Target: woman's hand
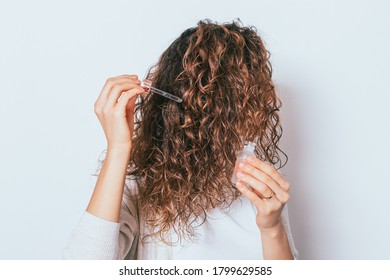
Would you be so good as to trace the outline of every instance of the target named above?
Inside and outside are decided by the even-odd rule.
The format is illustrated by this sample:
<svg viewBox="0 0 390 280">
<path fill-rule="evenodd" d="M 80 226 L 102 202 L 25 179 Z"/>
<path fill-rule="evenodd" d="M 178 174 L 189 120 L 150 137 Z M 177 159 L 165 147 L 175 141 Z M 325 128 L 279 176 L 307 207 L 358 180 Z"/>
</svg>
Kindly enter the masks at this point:
<svg viewBox="0 0 390 280">
<path fill-rule="evenodd" d="M 144 93 L 145 91 L 140 85 L 140 81 L 136 75 L 122 75 L 107 79 L 99 96 L 94 105 L 94 110 L 104 130 L 107 140 L 108 147 L 131 148 L 132 139 L 134 124 L 134 108 L 137 95 Z"/>
<path fill-rule="evenodd" d="M 254 157 L 249 156 L 246 162 L 240 163 L 239 167 L 239 171 L 237 175 L 240 181 L 236 185 L 239 190 L 255 205 L 258 211 L 256 219 L 256 222 L 261 232 L 273 231 L 275 229 L 281 228 L 281 213 L 284 206 L 287 202 L 289 198 L 288 192 L 290 188 L 290 185 L 274 167 Z M 245 185 L 249 185 L 253 190 L 248 189 Z"/>
</svg>

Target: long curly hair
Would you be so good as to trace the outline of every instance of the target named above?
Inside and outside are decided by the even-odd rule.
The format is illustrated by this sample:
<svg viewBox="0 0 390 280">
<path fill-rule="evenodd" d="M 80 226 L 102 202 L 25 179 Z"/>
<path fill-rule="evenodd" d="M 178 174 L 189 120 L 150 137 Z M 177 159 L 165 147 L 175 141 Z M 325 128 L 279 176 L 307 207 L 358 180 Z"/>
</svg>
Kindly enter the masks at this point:
<svg viewBox="0 0 390 280">
<path fill-rule="evenodd" d="M 261 159 L 281 168 L 287 162 L 287 155 L 277 147 L 282 133 L 278 112 L 281 104 L 275 93 L 275 88 L 271 79 L 272 69 L 269 59 L 270 55 L 254 26 L 244 27 L 239 19 L 230 23 L 218 24 L 207 19 L 198 22 L 197 26 L 186 30 L 163 52 L 157 64 L 149 69 L 146 78 L 151 80 L 155 87 L 180 97 L 184 102 L 178 103 L 155 94 L 146 94 L 137 101 L 135 112 L 135 124 L 132 150 L 127 174 L 136 178 L 139 183 L 139 192 L 140 214 L 153 231 L 147 236 L 158 237 L 167 244 L 171 244 L 166 237 L 170 229 L 174 229 L 180 239 L 192 240 L 195 230 L 194 222 L 199 220 L 206 222 L 208 211 L 217 207 L 228 209 L 232 202 L 242 194 L 230 182 L 236 159 L 236 153 L 242 149 L 246 141 L 254 141 L 256 145 L 255 153 Z M 285 161 L 283 165 L 279 152 L 284 155 Z"/>
</svg>

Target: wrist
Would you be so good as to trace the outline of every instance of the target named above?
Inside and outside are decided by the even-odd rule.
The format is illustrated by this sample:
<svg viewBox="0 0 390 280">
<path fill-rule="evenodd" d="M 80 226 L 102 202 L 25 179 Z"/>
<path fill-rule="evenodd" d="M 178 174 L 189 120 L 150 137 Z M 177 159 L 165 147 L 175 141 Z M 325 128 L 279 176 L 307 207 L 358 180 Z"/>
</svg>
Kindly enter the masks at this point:
<svg viewBox="0 0 390 280">
<path fill-rule="evenodd" d="M 118 157 L 118 156 L 122 157 L 122 156 L 127 158 L 130 157 L 131 149 L 132 149 L 132 145 L 111 145 L 113 146 L 108 145 L 107 148 L 107 153 L 106 151 L 107 156 L 111 156 Z"/>
<path fill-rule="evenodd" d="M 130 142 L 131 143 L 119 144 L 114 144 L 108 143 L 107 148 L 107 152 L 130 152 L 132 148 L 132 143 Z"/>
<path fill-rule="evenodd" d="M 279 221 L 278 223 L 271 227 L 264 229 L 260 229 L 261 234 L 262 236 L 266 236 L 269 238 L 277 238 L 283 233 L 284 229 L 284 227 L 282 221 Z"/>
</svg>

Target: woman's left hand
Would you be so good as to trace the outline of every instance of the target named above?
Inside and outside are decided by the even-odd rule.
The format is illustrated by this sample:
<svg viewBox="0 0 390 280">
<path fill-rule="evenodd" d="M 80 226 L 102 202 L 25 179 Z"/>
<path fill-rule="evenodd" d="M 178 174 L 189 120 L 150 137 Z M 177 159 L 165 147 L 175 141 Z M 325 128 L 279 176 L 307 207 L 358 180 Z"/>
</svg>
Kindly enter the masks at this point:
<svg viewBox="0 0 390 280">
<path fill-rule="evenodd" d="M 239 190 L 255 205 L 258 211 L 256 219 L 256 222 L 261 232 L 271 231 L 281 225 L 281 213 L 284 206 L 290 197 L 288 192 L 291 186 L 275 168 L 269 164 L 254 157 L 248 156 L 247 161 L 239 164 L 239 171 L 237 175 L 240 181 L 236 185 Z M 248 189 L 245 185 L 249 185 L 253 190 Z"/>
</svg>

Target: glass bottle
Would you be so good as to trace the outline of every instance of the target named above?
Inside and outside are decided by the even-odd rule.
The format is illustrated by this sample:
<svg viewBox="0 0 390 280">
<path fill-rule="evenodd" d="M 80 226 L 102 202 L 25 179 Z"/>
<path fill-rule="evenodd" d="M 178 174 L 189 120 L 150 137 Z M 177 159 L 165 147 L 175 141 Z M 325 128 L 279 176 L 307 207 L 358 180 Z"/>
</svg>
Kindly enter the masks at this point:
<svg viewBox="0 0 390 280">
<path fill-rule="evenodd" d="M 237 182 L 238 181 L 237 174 L 239 168 L 239 164 L 242 162 L 245 162 L 247 157 L 250 155 L 256 157 L 255 152 L 254 153 L 256 144 L 253 142 L 249 142 L 248 140 L 244 146 L 243 150 L 238 153 L 236 160 L 235 166 L 231 180 L 231 182 L 235 185 Z"/>
</svg>

